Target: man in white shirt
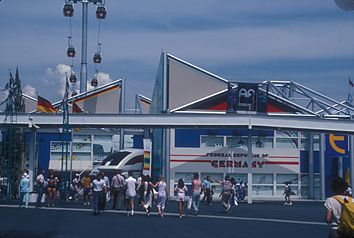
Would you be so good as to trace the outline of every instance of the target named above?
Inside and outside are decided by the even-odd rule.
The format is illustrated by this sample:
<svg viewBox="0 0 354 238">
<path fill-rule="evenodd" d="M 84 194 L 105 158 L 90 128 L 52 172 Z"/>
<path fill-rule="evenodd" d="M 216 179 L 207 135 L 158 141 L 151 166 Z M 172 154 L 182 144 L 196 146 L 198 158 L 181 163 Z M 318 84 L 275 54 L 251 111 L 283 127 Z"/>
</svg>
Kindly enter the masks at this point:
<svg viewBox="0 0 354 238">
<path fill-rule="evenodd" d="M 125 183 L 127 187 L 126 193 L 127 205 L 127 214 L 129 217 L 130 213 L 132 215 L 134 215 L 134 199 L 136 195 L 136 184 L 137 180 L 136 179 L 132 177 L 132 173 L 130 170 L 128 174 L 129 176 L 125 181 Z M 130 212 L 129 213 L 129 208 L 132 211 Z"/>
<path fill-rule="evenodd" d="M 38 175 L 36 179 L 37 185 L 37 197 L 36 208 L 40 208 L 41 206 L 41 202 L 42 198 L 45 188 L 45 180 L 44 176 L 45 174 L 45 170 L 42 170 L 41 174 Z"/>
<path fill-rule="evenodd" d="M 106 203 L 107 201 L 107 197 L 109 198 L 110 182 L 108 177 L 106 176 L 105 176 L 104 172 L 100 173 L 102 174 L 103 181 L 105 182 L 106 189 L 103 195 L 104 195 L 104 197 L 101 202 L 100 204 L 101 206 L 101 210 L 105 210 Z"/>
<path fill-rule="evenodd" d="M 104 196 L 106 188 L 106 185 L 104 181 L 101 173 L 98 173 L 96 179 L 94 179 L 92 183 L 93 185 L 93 205 L 94 211 L 93 215 L 99 215 L 99 205 L 102 201 L 102 199 L 105 199 L 105 196 Z"/>
</svg>

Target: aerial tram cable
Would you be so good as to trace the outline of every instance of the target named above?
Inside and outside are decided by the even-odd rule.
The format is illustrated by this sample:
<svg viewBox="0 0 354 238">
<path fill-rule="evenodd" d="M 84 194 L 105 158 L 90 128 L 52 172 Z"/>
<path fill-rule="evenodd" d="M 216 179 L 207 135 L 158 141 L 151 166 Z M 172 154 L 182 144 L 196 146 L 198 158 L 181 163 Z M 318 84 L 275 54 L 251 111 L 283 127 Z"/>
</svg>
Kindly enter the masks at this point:
<svg viewBox="0 0 354 238">
<path fill-rule="evenodd" d="M 99 75 L 98 67 L 98 63 L 99 65 L 102 61 L 101 49 L 102 43 L 100 42 L 101 24 L 101 20 L 106 18 L 107 13 L 106 8 L 104 4 L 106 3 L 102 2 L 97 6 L 96 11 L 96 17 L 98 20 L 98 24 L 97 43 L 97 49 L 95 53 L 94 51 L 93 58 L 93 62 L 95 65 L 95 74 L 91 81 L 91 86 L 96 87 L 98 86 L 98 73 Z"/>
<path fill-rule="evenodd" d="M 71 57 L 70 74 L 69 79 L 70 83 L 76 83 L 77 81 L 77 77 L 75 73 L 74 72 L 74 57 L 76 56 L 76 52 L 75 48 L 72 43 L 72 18 L 74 14 L 74 9 L 73 5 L 70 1 L 66 1 L 64 5 L 63 10 L 64 16 L 69 18 L 69 29 L 68 44 L 67 55 L 70 59 Z"/>
</svg>

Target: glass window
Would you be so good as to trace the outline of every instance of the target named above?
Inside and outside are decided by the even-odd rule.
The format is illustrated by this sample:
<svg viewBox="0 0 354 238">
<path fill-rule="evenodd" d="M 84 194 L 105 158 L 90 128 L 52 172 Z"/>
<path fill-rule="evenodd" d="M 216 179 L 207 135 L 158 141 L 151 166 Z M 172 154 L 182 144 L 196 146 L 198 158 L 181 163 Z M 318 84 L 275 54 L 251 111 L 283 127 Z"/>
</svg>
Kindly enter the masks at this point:
<svg viewBox="0 0 354 238">
<path fill-rule="evenodd" d="M 307 174 L 301 174 L 301 186 L 309 186 L 309 175 Z"/>
<path fill-rule="evenodd" d="M 284 183 L 289 182 L 291 184 L 298 184 L 298 175 L 296 174 L 277 174 L 276 177 L 276 183 L 279 184 L 286 184 Z"/>
<path fill-rule="evenodd" d="M 296 138 L 276 138 L 276 148 L 280 148 L 293 149 L 297 149 L 298 147 L 298 139 Z"/>
<path fill-rule="evenodd" d="M 224 137 L 222 136 L 207 136 L 203 135 L 202 137 L 201 135 L 201 147 L 224 147 Z"/>
<path fill-rule="evenodd" d="M 274 142 L 272 137 L 254 137 L 252 138 L 253 142 L 253 147 L 258 148 L 273 148 L 273 142 Z"/>
<path fill-rule="evenodd" d="M 308 137 L 308 134 L 303 134 L 301 138 L 301 150 L 309 150 L 309 143 L 310 141 Z M 314 151 L 319 151 L 319 136 L 314 135 L 313 144 L 314 142 Z"/>
<path fill-rule="evenodd" d="M 276 188 L 276 195 L 284 195 L 284 191 L 285 185 L 280 185 L 282 186 L 277 185 Z M 291 195 L 293 195 L 297 196 L 298 194 L 298 187 L 296 186 L 290 186 L 291 190 Z"/>
<path fill-rule="evenodd" d="M 248 137 L 246 136 L 230 136 L 226 137 L 226 146 L 230 148 L 237 148 L 245 146 L 247 146 L 248 141 Z"/>
<path fill-rule="evenodd" d="M 276 137 L 279 138 L 298 138 L 298 132 L 294 131 L 276 131 Z"/>
<path fill-rule="evenodd" d="M 269 196 L 273 195 L 273 186 L 253 186 L 252 189 L 253 187 L 252 192 L 252 194 L 256 196 L 263 196 L 261 195 Z"/>
<path fill-rule="evenodd" d="M 79 153 L 84 152 L 91 153 L 91 143 L 73 142 L 73 152 L 75 153 Z"/>
<path fill-rule="evenodd" d="M 273 184 L 273 174 L 254 174 L 252 175 L 253 183 L 254 184 Z"/>
<path fill-rule="evenodd" d="M 244 183 L 248 183 L 248 179 L 247 174 L 241 174 L 231 173 L 226 174 L 230 176 L 230 178 L 235 178 L 236 182 L 241 181 L 246 182 Z"/>
<path fill-rule="evenodd" d="M 176 184 L 180 178 L 181 179 L 182 178 L 185 183 L 188 184 L 188 183 L 191 184 L 194 176 L 194 172 L 179 172 L 175 173 L 175 178 L 174 180 Z"/>
</svg>

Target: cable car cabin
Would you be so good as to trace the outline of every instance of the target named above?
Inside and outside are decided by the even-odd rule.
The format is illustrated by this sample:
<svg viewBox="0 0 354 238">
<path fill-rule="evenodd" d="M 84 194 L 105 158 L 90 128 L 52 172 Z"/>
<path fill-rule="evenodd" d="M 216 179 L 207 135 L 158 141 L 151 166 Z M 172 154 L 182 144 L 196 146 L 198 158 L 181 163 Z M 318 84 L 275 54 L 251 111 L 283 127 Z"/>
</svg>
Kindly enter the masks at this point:
<svg viewBox="0 0 354 238">
<path fill-rule="evenodd" d="M 70 46 L 69 48 L 68 46 L 67 52 L 67 56 L 72 58 L 75 57 L 76 53 L 76 51 L 74 47 Z"/>
<path fill-rule="evenodd" d="M 63 9 L 63 13 L 65 17 L 73 17 L 74 12 L 74 8 L 72 4 L 70 3 L 65 3 Z"/>
<path fill-rule="evenodd" d="M 73 97 L 77 95 L 79 93 L 77 91 L 73 91 L 71 95 Z"/>
<path fill-rule="evenodd" d="M 140 149 L 123 149 L 125 150 L 118 151 L 113 153 L 109 155 L 103 160 L 98 168 L 99 171 L 104 172 L 108 176 L 112 176 L 116 174 L 118 172 L 122 173 L 123 172 L 129 172 L 129 171 L 137 173 L 139 175 L 142 173 L 144 156 L 144 151 Z"/>
<path fill-rule="evenodd" d="M 77 79 L 76 74 L 72 73 L 69 78 L 70 83 L 76 83 L 77 81 Z"/>
<path fill-rule="evenodd" d="M 106 9 L 106 7 L 104 6 L 98 6 L 96 10 L 96 18 L 99 19 L 105 19 L 107 14 Z"/>
<path fill-rule="evenodd" d="M 98 81 L 96 77 L 92 78 L 91 82 L 91 86 L 96 87 L 98 86 Z"/>
<path fill-rule="evenodd" d="M 100 53 L 94 53 L 93 60 L 93 62 L 98 64 L 101 63 L 102 59 L 102 57 Z"/>
</svg>

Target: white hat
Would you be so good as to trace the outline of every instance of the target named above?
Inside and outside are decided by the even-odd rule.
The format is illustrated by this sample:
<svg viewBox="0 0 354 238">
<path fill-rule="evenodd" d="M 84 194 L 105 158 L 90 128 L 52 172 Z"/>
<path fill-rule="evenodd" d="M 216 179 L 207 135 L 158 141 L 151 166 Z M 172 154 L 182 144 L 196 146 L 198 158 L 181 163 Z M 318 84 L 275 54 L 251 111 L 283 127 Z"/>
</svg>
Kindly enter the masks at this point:
<svg viewBox="0 0 354 238">
<path fill-rule="evenodd" d="M 24 173 L 23 176 L 23 178 L 29 178 L 29 175 L 26 173 Z"/>
</svg>

